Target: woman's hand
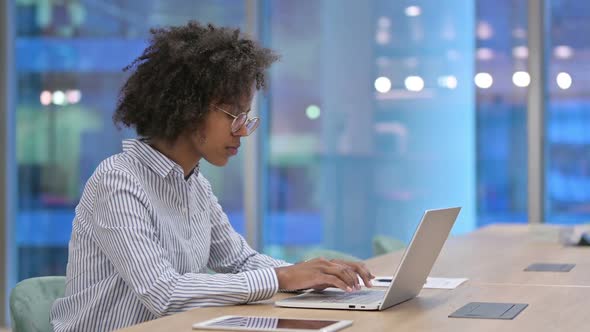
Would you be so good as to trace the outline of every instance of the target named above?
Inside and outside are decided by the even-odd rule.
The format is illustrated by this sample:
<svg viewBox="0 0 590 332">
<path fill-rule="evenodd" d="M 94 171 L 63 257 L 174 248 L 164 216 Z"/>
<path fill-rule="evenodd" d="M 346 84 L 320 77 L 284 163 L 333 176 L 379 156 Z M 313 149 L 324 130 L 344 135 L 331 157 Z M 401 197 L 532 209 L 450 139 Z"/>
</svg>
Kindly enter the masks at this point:
<svg viewBox="0 0 590 332">
<path fill-rule="evenodd" d="M 359 276 L 367 287 L 372 287 L 371 281 L 374 277 L 362 262 L 354 262 L 339 260 L 327 260 L 323 258 L 317 258 L 290 266 L 275 268 L 279 284 L 279 288 L 292 290 L 313 288 L 318 290 L 330 287 L 336 287 L 349 292 L 360 289 Z"/>
</svg>

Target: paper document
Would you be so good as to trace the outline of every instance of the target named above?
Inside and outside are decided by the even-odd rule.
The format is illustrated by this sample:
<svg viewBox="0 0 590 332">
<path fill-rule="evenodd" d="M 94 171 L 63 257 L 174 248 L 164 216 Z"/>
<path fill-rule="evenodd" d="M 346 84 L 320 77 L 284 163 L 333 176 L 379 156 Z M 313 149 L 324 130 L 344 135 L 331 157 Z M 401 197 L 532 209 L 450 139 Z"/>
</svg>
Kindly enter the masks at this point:
<svg viewBox="0 0 590 332">
<path fill-rule="evenodd" d="M 464 282 L 468 280 L 467 278 L 441 278 L 429 277 L 428 276 L 426 284 L 422 287 L 424 288 L 441 289 L 454 289 Z"/>
<path fill-rule="evenodd" d="M 468 278 L 444 278 L 428 277 L 426 283 L 422 288 L 437 289 L 454 289 L 464 282 L 468 280 Z M 390 285 L 392 278 L 391 276 L 376 276 L 372 281 L 373 286 L 380 287 L 387 287 Z M 363 284 L 362 281 L 361 279 L 361 284 Z"/>
</svg>

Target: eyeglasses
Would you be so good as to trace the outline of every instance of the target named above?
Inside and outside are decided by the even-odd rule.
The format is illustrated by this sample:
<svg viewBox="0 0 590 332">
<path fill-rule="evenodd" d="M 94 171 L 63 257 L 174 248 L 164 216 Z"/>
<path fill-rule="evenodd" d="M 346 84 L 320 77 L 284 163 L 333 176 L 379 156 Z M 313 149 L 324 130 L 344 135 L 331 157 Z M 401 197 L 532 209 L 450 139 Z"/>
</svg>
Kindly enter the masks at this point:
<svg viewBox="0 0 590 332">
<path fill-rule="evenodd" d="M 213 105 L 214 108 L 232 117 L 233 119 L 231 127 L 232 134 L 235 134 L 241 130 L 245 125 L 246 129 L 246 136 L 248 136 L 257 129 L 260 121 L 259 117 L 248 118 L 247 112 L 243 112 L 237 115 L 234 115 L 219 107 L 215 105 Z"/>
</svg>

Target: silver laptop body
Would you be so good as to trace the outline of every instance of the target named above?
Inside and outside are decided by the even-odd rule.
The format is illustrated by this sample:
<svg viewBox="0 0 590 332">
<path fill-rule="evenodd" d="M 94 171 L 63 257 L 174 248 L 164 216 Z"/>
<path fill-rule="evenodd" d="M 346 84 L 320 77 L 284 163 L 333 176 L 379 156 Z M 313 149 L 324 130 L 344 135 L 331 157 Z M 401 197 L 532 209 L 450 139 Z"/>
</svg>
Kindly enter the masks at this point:
<svg viewBox="0 0 590 332">
<path fill-rule="evenodd" d="M 401 261 L 390 285 L 386 291 L 369 289 L 364 288 L 360 291 L 348 293 L 340 290 L 333 290 L 310 292 L 275 302 L 275 305 L 285 307 L 331 309 L 362 310 L 384 310 L 390 307 L 413 298 L 419 294 L 443 246 L 460 211 L 460 207 L 430 210 L 425 212 Z"/>
</svg>

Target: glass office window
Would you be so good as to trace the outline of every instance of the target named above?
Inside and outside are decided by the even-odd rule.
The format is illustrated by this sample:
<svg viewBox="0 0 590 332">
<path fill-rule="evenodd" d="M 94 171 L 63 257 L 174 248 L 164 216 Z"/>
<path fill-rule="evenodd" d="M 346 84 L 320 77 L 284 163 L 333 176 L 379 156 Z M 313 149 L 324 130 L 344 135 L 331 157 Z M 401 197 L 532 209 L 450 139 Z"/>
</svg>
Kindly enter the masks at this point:
<svg viewBox="0 0 590 332">
<path fill-rule="evenodd" d="M 480 0 L 475 2 L 477 22 L 475 28 L 476 50 L 476 71 L 473 80 L 476 89 L 477 117 L 477 213 L 479 226 L 494 222 L 527 222 L 527 216 L 527 112 L 527 87 L 530 81 L 527 71 L 527 1 L 515 0 L 484 1 Z"/>
<path fill-rule="evenodd" d="M 587 38 L 590 33 L 590 4 L 586 1 L 564 0 L 548 0 L 549 19 L 547 28 L 550 32 L 546 38 L 547 57 L 546 89 L 548 93 L 546 108 L 546 171 L 545 175 L 546 183 L 546 218 L 547 222 L 564 223 L 588 222 L 590 218 L 590 78 L 590 45 Z"/>
<path fill-rule="evenodd" d="M 464 207 L 455 228 L 456 233 L 471 230 L 475 224 L 475 132 L 475 114 L 473 76 L 474 41 L 473 37 L 474 9 L 471 1 L 305 1 L 268 1 L 267 44 L 284 55 L 271 71 L 270 107 L 269 164 L 267 170 L 268 206 L 263 239 L 265 251 L 295 260 L 314 248 L 329 248 L 364 258 L 372 255 L 371 241 L 375 235 L 385 235 L 408 242 L 425 209 L 456 205 Z"/>
<path fill-rule="evenodd" d="M 67 258 L 67 248 L 74 211 L 84 185 L 101 160 L 121 151 L 121 140 L 135 135 L 130 131 L 116 131 L 111 119 L 119 89 L 127 75 L 121 69 L 142 53 L 150 27 L 183 24 L 192 19 L 224 25 L 244 28 L 245 16 L 245 3 L 228 0 L 206 1 L 89 1 L 76 1 L 16 1 L 16 56 L 17 74 L 15 83 L 17 90 L 16 121 L 16 142 L 18 189 L 16 225 L 18 265 L 17 280 L 42 275 L 64 275 Z M 243 229 L 242 185 L 240 167 L 241 159 L 235 159 L 225 169 L 215 169 L 205 164 L 201 171 L 211 180 L 214 190 L 239 230 Z"/>
</svg>

